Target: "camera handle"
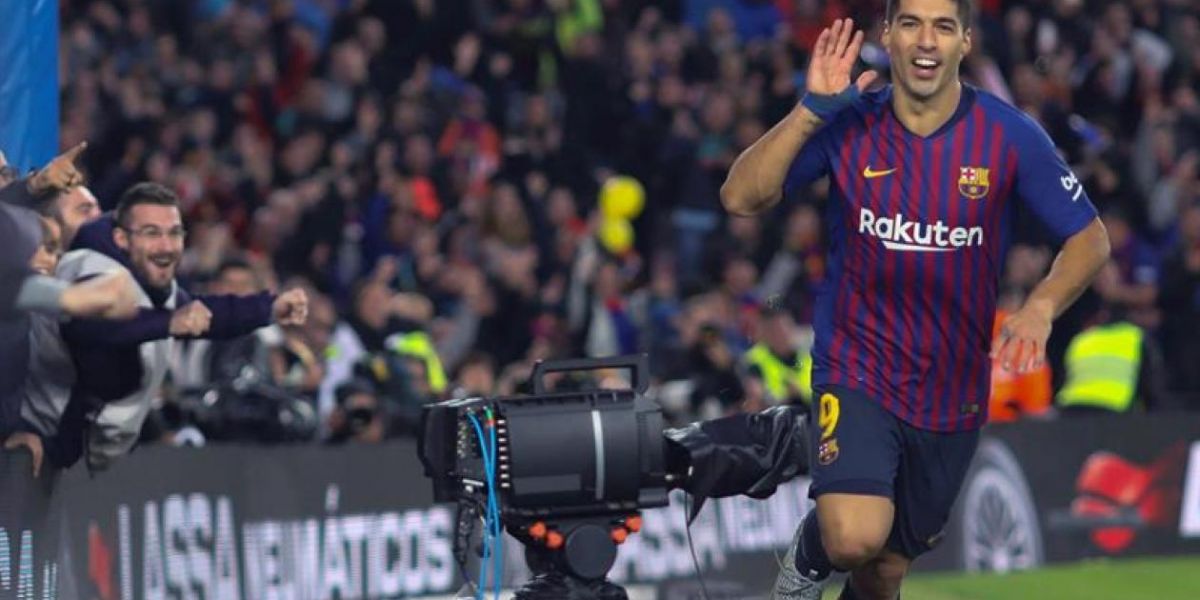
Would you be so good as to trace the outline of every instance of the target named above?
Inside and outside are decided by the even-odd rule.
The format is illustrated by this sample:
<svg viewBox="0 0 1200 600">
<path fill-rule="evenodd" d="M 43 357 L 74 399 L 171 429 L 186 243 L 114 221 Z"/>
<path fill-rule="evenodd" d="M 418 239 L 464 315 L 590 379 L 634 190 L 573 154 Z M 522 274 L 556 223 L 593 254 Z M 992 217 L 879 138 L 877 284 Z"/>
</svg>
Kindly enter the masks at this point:
<svg viewBox="0 0 1200 600">
<path fill-rule="evenodd" d="M 640 394 L 645 394 L 649 386 L 649 373 L 648 354 L 642 354 L 595 358 L 553 360 L 536 362 L 531 375 L 534 393 L 540 395 L 546 393 L 544 378 L 545 374 L 555 372 L 582 371 L 621 368 L 631 370 L 633 377 L 633 386 L 635 391 Z"/>
</svg>

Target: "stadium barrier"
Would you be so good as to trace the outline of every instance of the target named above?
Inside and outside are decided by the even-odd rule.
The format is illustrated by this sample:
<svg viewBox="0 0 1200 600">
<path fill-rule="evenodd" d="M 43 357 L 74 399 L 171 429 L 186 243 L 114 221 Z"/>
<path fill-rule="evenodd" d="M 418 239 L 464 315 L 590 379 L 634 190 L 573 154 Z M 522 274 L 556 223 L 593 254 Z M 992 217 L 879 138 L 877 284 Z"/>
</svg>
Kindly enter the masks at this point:
<svg viewBox="0 0 1200 600">
<path fill-rule="evenodd" d="M 80 468 L 32 479 L 28 455 L 0 452 L 0 599 L 152 600 L 174 598 L 314 599 L 341 598 L 450 597 L 463 583 L 452 553 L 454 508 L 430 503 L 431 493 L 410 440 L 376 446 L 332 447 L 209 447 L 204 449 L 142 448 L 106 472 L 93 475 Z M 916 563 L 918 570 L 1012 570 L 1089 557 L 1200 552 L 1200 414 L 1087 418 L 989 427 L 940 547 Z M 788 483 L 769 499 L 727 498 L 709 503 L 689 531 L 711 598 L 762 598 L 807 503 L 807 479 Z M 670 507 L 645 512 L 644 529 L 623 544 L 611 577 L 629 588 L 631 598 L 689 598 L 697 591 L 681 496 Z M 527 577 L 518 543 L 508 540 L 505 579 L 511 585 Z"/>
</svg>

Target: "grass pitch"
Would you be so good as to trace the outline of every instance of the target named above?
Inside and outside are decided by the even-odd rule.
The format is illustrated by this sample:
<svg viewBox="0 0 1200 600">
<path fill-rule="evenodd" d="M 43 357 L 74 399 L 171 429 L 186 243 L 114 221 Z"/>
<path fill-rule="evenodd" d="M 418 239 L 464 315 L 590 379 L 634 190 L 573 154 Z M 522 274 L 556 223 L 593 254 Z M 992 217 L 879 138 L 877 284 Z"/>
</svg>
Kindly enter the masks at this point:
<svg viewBox="0 0 1200 600">
<path fill-rule="evenodd" d="M 1138 600 L 1144 599 L 1167 600 L 1200 600 L 1200 555 L 1190 557 L 1092 561 L 1009 574 L 914 575 L 905 582 L 901 595 L 904 600 Z M 825 595 L 825 599 L 836 599 L 842 586 L 830 586 Z"/>
</svg>

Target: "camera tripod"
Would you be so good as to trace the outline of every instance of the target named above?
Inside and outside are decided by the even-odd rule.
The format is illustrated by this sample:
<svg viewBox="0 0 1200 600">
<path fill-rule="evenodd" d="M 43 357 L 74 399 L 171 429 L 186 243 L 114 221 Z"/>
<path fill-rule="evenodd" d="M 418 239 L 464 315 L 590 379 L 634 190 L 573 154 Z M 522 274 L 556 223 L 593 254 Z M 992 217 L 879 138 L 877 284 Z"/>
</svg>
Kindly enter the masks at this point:
<svg viewBox="0 0 1200 600">
<path fill-rule="evenodd" d="M 506 530 L 524 546 L 526 563 L 531 573 L 530 579 L 515 591 L 514 600 L 627 600 L 627 590 L 605 578 L 617 558 L 617 545 L 642 527 L 640 514 L 627 515 L 606 515 L 540 520 L 513 518 L 506 522 Z M 464 550 L 469 532 L 465 528 L 470 521 L 470 509 L 460 515 L 456 552 Z M 458 598 L 471 598 L 468 588 L 459 591 Z"/>
</svg>

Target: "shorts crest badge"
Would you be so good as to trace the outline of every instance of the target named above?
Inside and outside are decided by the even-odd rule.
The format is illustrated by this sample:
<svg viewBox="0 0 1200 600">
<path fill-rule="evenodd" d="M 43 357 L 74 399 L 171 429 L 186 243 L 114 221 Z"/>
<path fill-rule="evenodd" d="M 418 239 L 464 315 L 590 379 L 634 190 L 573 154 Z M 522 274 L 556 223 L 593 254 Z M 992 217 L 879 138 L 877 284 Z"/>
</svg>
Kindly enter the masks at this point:
<svg viewBox="0 0 1200 600">
<path fill-rule="evenodd" d="M 839 454 L 838 442 L 836 438 L 830 438 L 820 442 L 818 449 L 818 460 L 821 465 L 828 465 L 832 463 L 838 458 Z"/>
</svg>

